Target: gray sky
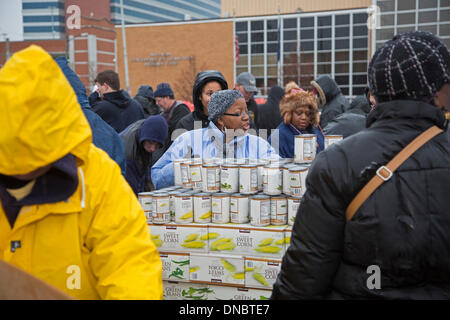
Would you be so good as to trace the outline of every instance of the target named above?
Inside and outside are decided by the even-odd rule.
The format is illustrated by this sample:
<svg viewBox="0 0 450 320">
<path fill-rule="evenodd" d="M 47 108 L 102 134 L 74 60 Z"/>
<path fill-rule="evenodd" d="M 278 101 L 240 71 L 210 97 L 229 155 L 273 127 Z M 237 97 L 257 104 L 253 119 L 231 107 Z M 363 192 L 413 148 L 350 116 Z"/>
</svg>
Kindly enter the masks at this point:
<svg viewBox="0 0 450 320">
<path fill-rule="evenodd" d="M 23 41 L 23 33 L 22 10 L 22 0 L 0 0 L 0 41 L 5 41 L 5 37 L 4 33 L 7 33 L 7 37 L 9 37 L 11 41 Z"/>
</svg>

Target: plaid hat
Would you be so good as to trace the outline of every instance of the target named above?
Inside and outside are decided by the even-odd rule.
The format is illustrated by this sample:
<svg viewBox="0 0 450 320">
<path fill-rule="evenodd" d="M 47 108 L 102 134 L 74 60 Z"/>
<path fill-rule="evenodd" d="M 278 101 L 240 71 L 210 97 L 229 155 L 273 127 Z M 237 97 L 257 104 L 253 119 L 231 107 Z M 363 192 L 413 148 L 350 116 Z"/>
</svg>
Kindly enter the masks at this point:
<svg viewBox="0 0 450 320">
<path fill-rule="evenodd" d="M 256 80 L 254 76 L 251 73 L 247 72 L 243 72 L 237 77 L 236 82 L 237 84 L 242 85 L 247 92 L 256 92 L 258 91 L 256 87 Z"/>
<path fill-rule="evenodd" d="M 428 32 L 416 31 L 395 36 L 394 38 L 386 43 L 376 51 L 369 65 L 368 72 L 368 78 L 370 91 L 375 97 L 378 102 L 382 102 L 401 99 L 431 102 L 436 92 L 440 90 L 443 85 L 450 82 L 450 57 L 449 50 L 439 38 Z"/>
<path fill-rule="evenodd" d="M 236 100 L 240 98 L 244 98 L 240 92 L 236 90 L 223 90 L 215 92 L 213 95 L 212 93 L 208 106 L 209 120 L 215 122 L 219 118 L 233 105 Z"/>
<path fill-rule="evenodd" d="M 174 93 L 170 86 L 170 84 L 166 83 L 159 83 L 156 90 L 154 93 L 154 97 L 159 97 L 174 96 Z"/>
</svg>

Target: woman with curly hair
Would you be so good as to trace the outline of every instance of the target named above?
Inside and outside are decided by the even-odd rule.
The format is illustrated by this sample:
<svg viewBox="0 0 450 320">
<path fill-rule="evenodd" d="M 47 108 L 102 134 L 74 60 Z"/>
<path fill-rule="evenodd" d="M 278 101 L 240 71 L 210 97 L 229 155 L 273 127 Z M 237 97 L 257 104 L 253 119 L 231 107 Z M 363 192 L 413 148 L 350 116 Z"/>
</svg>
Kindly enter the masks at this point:
<svg viewBox="0 0 450 320">
<path fill-rule="evenodd" d="M 294 158 L 294 144 L 295 136 L 301 134 L 316 134 L 317 138 L 317 153 L 324 149 L 324 138 L 323 134 L 318 126 L 318 122 L 319 116 L 317 104 L 314 94 L 311 92 L 296 90 L 292 90 L 284 96 L 280 103 L 280 109 L 283 119 L 283 120 L 277 128 L 279 136 L 279 155 L 283 158 Z M 271 144 L 274 135 L 272 134 L 268 140 Z"/>
</svg>

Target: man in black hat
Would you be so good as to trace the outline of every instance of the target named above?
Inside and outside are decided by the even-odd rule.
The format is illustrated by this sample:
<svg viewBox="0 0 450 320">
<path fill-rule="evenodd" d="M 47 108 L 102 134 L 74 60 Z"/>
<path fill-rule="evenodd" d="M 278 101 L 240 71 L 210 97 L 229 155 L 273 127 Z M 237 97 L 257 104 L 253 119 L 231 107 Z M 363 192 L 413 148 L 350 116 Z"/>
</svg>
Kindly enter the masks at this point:
<svg viewBox="0 0 450 320">
<path fill-rule="evenodd" d="M 306 181 L 307 190 L 302 199 L 294 224 L 289 248 L 284 256 L 280 273 L 273 288 L 272 298 L 277 299 L 431 299 L 450 299 L 450 219 L 448 187 L 450 183 L 450 139 L 447 133 L 441 132 L 418 149 L 391 174 L 385 166 L 416 137 L 434 125 L 445 131 L 447 124 L 443 110 L 448 110 L 450 103 L 450 53 L 444 42 L 430 33 L 417 31 L 396 36 L 378 49 L 369 64 L 368 77 L 370 89 L 376 100 L 376 106 L 368 115 L 366 129 L 334 144 L 319 154 L 311 165 Z M 385 180 L 362 204 L 352 217 L 346 222 L 346 210 L 357 194 L 376 175 Z"/>
</svg>

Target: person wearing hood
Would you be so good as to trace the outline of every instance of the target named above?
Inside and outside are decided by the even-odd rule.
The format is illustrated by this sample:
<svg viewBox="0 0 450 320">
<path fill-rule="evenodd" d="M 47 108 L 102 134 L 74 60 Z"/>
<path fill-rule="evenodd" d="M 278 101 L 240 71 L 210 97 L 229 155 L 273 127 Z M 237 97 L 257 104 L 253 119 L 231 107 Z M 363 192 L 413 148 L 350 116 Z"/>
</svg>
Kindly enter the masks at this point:
<svg viewBox="0 0 450 320">
<path fill-rule="evenodd" d="M 258 114 L 256 124 L 258 130 L 266 129 L 268 134 L 270 135 L 272 129 L 275 129 L 281 123 L 282 119 L 280 110 L 279 106 L 280 102 L 284 95 L 284 89 L 279 86 L 275 86 L 270 89 L 268 97 L 266 103 L 258 107 Z"/>
<path fill-rule="evenodd" d="M 76 73 L 69 67 L 66 57 L 57 57 L 55 60 L 63 72 L 75 92 L 78 101 L 90 125 L 92 132 L 94 145 L 104 150 L 120 166 L 122 174 L 125 176 L 126 168 L 126 159 L 124 145 L 117 132 L 92 110 L 88 102 L 88 98 L 86 94 L 86 89 Z"/>
<path fill-rule="evenodd" d="M 323 75 L 318 77 L 315 81 L 311 81 L 311 85 L 314 87 L 313 91 L 318 97 L 319 109 L 321 110 L 320 119 L 320 127 L 325 128 L 329 122 L 335 118 L 339 115 L 345 112 L 349 107 L 349 102 L 342 93 L 335 80 L 327 75 Z"/>
<path fill-rule="evenodd" d="M 142 207 L 120 171 L 119 167 L 107 154 L 92 143 L 92 131 L 73 90 L 59 66 L 49 54 L 40 47 L 33 45 L 15 53 L 0 70 L 0 94 L 2 98 L 2 110 L 0 139 L 0 259 L 44 281 L 76 299 L 163 299 L 162 264 L 156 247 L 153 243 Z M 10 281 L 11 290 L 23 290 Z"/>
<path fill-rule="evenodd" d="M 176 139 L 171 146 L 155 164 L 151 170 L 151 175 L 154 186 L 158 189 L 174 185 L 174 174 L 173 161 L 176 159 L 189 158 L 200 158 L 204 159 L 217 158 L 237 158 L 242 159 L 279 158 L 279 156 L 266 140 L 254 135 L 250 135 L 248 131 L 250 128 L 250 121 L 244 97 L 238 90 L 222 90 L 216 92 L 212 95 L 208 105 L 209 123 L 208 127 L 185 132 Z"/>
<path fill-rule="evenodd" d="M 131 125 L 120 134 L 125 146 L 127 161 L 127 169 L 125 178 L 136 194 L 147 191 L 151 191 L 151 182 L 149 170 L 154 163 L 152 156 L 155 151 L 163 147 L 168 135 L 168 126 L 164 118 L 160 115 L 153 115 L 144 120 L 139 120 Z"/>
<path fill-rule="evenodd" d="M 162 113 L 162 110 L 157 106 L 155 101 L 153 89 L 151 86 L 147 85 L 141 85 L 139 88 L 137 93 L 133 99 L 140 103 L 143 109 L 145 118 L 147 118 L 152 115 L 158 115 Z"/>
<path fill-rule="evenodd" d="M 369 101 L 365 95 L 360 95 L 355 97 L 352 101 L 349 109 L 345 112 L 337 116 L 335 119 L 331 120 L 323 130 L 325 135 L 341 135 L 345 138 L 358 132 L 362 130 L 366 127 L 366 119 L 368 114 L 371 110 L 371 106 L 369 105 Z"/>
<path fill-rule="evenodd" d="M 142 106 L 136 101 L 130 98 L 128 94 L 123 90 L 120 89 L 120 82 L 118 74 L 112 70 L 106 70 L 99 73 L 94 81 L 98 89 L 92 93 L 89 100 L 93 109 L 99 116 L 119 133 L 125 129 L 128 126 L 138 120 L 145 118 Z"/>
<path fill-rule="evenodd" d="M 443 41 L 431 33 L 416 31 L 395 36 L 376 50 L 369 64 L 368 77 L 370 89 L 378 104 L 367 117 L 367 129 L 333 144 L 317 156 L 309 170 L 306 180 L 307 189 L 295 218 L 290 245 L 283 258 L 281 269 L 272 291 L 272 299 L 333 299 L 446 300 L 450 299 L 450 199 L 448 189 L 450 185 L 450 140 L 445 131 L 448 124 L 442 111 L 450 109 L 450 52 Z M 392 160 L 403 150 L 411 150 L 410 143 L 431 127 L 435 134 L 405 159 L 392 166 Z M 355 211 L 350 205 L 359 193 L 374 184 L 376 188 Z"/>
<path fill-rule="evenodd" d="M 209 126 L 208 113 L 208 105 L 211 95 L 220 90 L 228 89 L 228 84 L 221 72 L 216 70 L 206 70 L 198 73 L 195 80 L 193 88 L 193 95 L 194 111 L 191 113 L 186 115 L 180 120 L 176 126 L 176 129 L 184 129 L 188 131 L 194 130 L 194 127 L 199 130 L 200 126 L 196 127 L 194 124 L 196 121 L 201 122 L 201 128 L 205 128 Z"/>
<path fill-rule="evenodd" d="M 279 125 L 276 132 L 270 136 L 268 140 L 271 144 L 275 144 L 275 139 L 278 138 L 279 142 L 279 155 L 283 158 L 294 158 L 295 144 L 295 136 L 303 134 L 315 134 L 317 143 L 316 153 L 321 152 L 324 148 L 324 137 L 320 129 L 317 125 L 318 111 L 316 100 L 312 92 L 294 90 L 284 96 L 280 103 L 280 109 L 282 114 L 283 120 Z"/>
</svg>

